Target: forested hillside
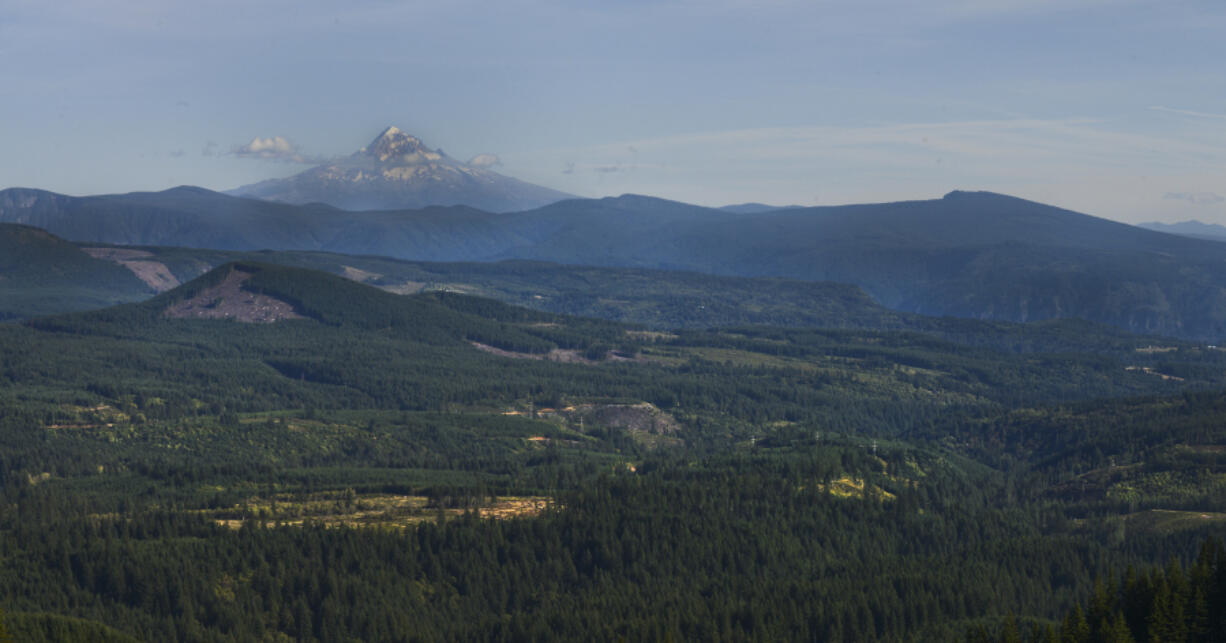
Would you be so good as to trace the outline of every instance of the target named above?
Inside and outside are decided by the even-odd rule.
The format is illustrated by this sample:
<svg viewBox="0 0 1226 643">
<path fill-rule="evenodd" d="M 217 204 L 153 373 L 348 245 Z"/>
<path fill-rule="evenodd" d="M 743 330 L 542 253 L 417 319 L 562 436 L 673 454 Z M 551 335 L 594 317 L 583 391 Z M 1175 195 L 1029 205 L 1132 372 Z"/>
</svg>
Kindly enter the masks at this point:
<svg viewBox="0 0 1226 643">
<path fill-rule="evenodd" d="M 23 318 L 38 315 L 107 307 L 118 303 L 146 298 L 155 292 L 128 270 L 111 262 L 93 258 L 78 247 L 40 229 L 22 225 L 0 224 L 0 321 Z"/>
<path fill-rule="evenodd" d="M 1053 627 L 1112 570 L 1190 560 L 1205 537 L 1226 529 L 1219 482 L 1226 473 L 1226 408 L 1221 389 L 1226 355 L 1202 346 L 1117 337 L 1086 352 L 1008 351 L 910 332 L 763 328 L 667 332 L 529 310 L 451 292 L 398 296 L 327 273 L 239 261 L 142 303 L 0 327 L 0 548 L 0 603 L 8 630 L 33 640 L 638 640 L 946 640 L 999 630 L 1007 615 Z M 256 312 L 281 309 L 277 322 Z"/>
</svg>

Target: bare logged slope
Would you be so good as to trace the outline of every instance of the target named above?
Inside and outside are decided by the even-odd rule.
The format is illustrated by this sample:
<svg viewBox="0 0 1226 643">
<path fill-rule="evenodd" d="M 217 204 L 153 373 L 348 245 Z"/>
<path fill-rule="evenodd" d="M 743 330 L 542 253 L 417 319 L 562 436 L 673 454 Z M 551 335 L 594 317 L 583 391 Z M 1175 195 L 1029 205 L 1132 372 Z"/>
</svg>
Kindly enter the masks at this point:
<svg viewBox="0 0 1226 643">
<path fill-rule="evenodd" d="M 134 275 L 157 293 L 164 292 L 178 286 L 181 282 L 164 263 L 156 261 L 151 251 L 138 249 L 107 247 L 81 247 L 82 251 L 94 258 L 111 261 L 131 271 Z"/>
<path fill-rule="evenodd" d="M 305 317 L 295 312 L 291 304 L 270 296 L 244 290 L 243 286 L 254 274 L 234 268 L 219 284 L 204 289 L 192 297 L 178 302 L 165 309 L 162 316 L 175 319 L 229 319 L 250 323 L 270 323 L 288 319 L 301 319 Z"/>
</svg>

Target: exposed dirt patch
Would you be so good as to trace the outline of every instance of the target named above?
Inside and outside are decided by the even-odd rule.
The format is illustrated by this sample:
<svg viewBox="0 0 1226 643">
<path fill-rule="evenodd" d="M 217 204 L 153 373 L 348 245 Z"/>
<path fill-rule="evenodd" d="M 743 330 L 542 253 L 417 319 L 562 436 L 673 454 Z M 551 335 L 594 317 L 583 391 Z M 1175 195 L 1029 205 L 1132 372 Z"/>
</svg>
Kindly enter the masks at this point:
<svg viewBox="0 0 1226 643">
<path fill-rule="evenodd" d="M 480 350 L 500 356 L 516 359 L 545 360 L 557 362 L 590 364 L 595 363 L 583 357 L 577 350 L 569 349 L 554 349 L 547 353 L 525 353 L 508 351 L 474 341 L 469 343 Z"/>
<path fill-rule="evenodd" d="M 558 423 L 570 429 L 585 433 L 588 429 L 599 427 L 622 429 L 639 443 L 650 448 L 683 446 L 685 442 L 677 434 L 682 427 L 681 423 L 671 414 L 647 402 L 634 403 L 584 403 L 555 408 L 547 407 L 503 410 L 501 415 L 529 417 Z M 530 444 L 541 445 L 557 442 L 572 444 L 579 444 L 570 440 L 560 440 L 543 436 L 525 438 Z"/>
<path fill-rule="evenodd" d="M 574 412 L 593 423 L 613 428 L 621 428 L 633 432 L 643 432 L 655 434 L 666 434 L 673 433 L 680 429 L 680 425 L 674 417 L 649 403 L 644 402 L 636 404 L 615 404 L 581 405 Z"/>
<path fill-rule="evenodd" d="M 242 322 L 255 323 L 269 323 L 289 319 L 303 319 L 289 303 L 269 296 L 243 290 L 242 286 L 253 274 L 235 269 L 220 284 L 206 289 L 189 299 L 176 303 L 163 312 L 163 317 L 179 319 L 191 318 L 204 319 L 231 319 Z"/>
<path fill-rule="evenodd" d="M 681 446 L 685 442 L 675 434 L 682 428 L 679 421 L 672 415 L 647 402 L 634 403 L 586 403 L 554 409 L 546 408 L 537 409 L 535 415 L 546 420 L 551 417 L 561 419 L 568 427 L 582 431 L 592 427 L 602 427 L 622 429 L 638 442 L 649 448 Z"/>
<path fill-rule="evenodd" d="M 241 528 L 246 521 L 253 520 L 269 528 L 275 525 L 302 526 L 308 522 L 328 527 L 361 527 L 384 528 L 411 527 L 421 523 L 455 519 L 465 514 L 466 509 L 430 507 L 425 496 L 372 495 L 345 499 L 342 493 L 326 492 L 308 500 L 280 498 L 254 499 L 228 509 L 206 510 L 201 512 L 212 517 L 217 524 L 235 529 Z M 499 520 L 534 517 L 549 508 L 553 502 L 550 498 L 537 496 L 501 497 L 473 508 L 479 517 Z"/>
<path fill-rule="evenodd" d="M 425 284 L 421 282 L 407 281 L 401 284 L 394 284 L 378 285 L 377 287 L 385 291 L 395 294 L 404 295 L 415 294 L 422 291 L 425 287 Z"/>
<path fill-rule="evenodd" d="M 143 250 L 126 248 L 92 247 L 84 247 L 80 249 L 94 258 L 119 262 L 118 261 L 148 258 L 153 256 L 151 252 Z"/>
<path fill-rule="evenodd" d="M 1168 534 L 1185 530 L 1202 528 L 1206 525 L 1226 523 L 1226 514 L 1214 512 L 1186 511 L 1155 509 L 1124 515 L 1128 530 L 1133 531 Z"/>
<path fill-rule="evenodd" d="M 1158 346 L 1151 345 L 1143 347 L 1139 347 L 1135 349 L 1135 352 L 1149 354 L 1174 352 L 1178 350 L 1178 347 L 1166 346 Z"/>
<path fill-rule="evenodd" d="M 519 359 L 541 360 L 545 359 L 545 354 L 534 354 L 509 351 L 478 342 L 470 341 L 470 344 L 481 351 L 504 357 Z"/>
<path fill-rule="evenodd" d="M 1173 381 L 1184 381 L 1184 378 L 1165 374 L 1159 372 L 1150 367 L 1136 366 L 1126 366 L 1125 371 L 1138 371 L 1150 375 L 1156 376 L 1164 380 Z"/>
<path fill-rule="evenodd" d="M 595 364 L 599 361 L 589 359 L 574 349 L 553 349 L 547 353 L 526 353 L 509 351 L 470 340 L 470 344 L 482 351 L 508 358 L 517 359 L 543 360 L 564 363 Z M 621 362 L 646 363 L 650 360 L 642 356 L 629 356 L 613 351 L 608 351 L 604 357 L 604 361 Z"/>
<path fill-rule="evenodd" d="M 150 252 L 136 249 L 118 248 L 93 247 L 81 249 L 94 258 L 112 261 L 128 269 L 138 278 L 156 292 L 161 293 L 176 287 L 181 283 L 168 268 L 165 264 L 148 258 L 154 256 Z"/>
<path fill-rule="evenodd" d="M 347 279 L 361 283 L 368 283 L 379 279 L 383 275 L 349 266 L 342 266 L 342 271 L 341 276 Z"/>
<path fill-rule="evenodd" d="M 550 361 L 567 363 L 594 364 L 595 362 L 584 357 L 577 350 L 569 349 L 553 349 L 547 354 L 546 359 Z"/>
<path fill-rule="evenodd" d="M 165 264 L 152 261 L 120 261 L 119 263 L 130 270 L 140 279 L 157 292 L 164 292 L 180 285 L 180 281 L 174 276 Z"/>
<path fill-rule="evenodd" d="M 1182 448 L 1195 452 L 1204 453 L 1210 453 L 1221 454 L 1226 453 L 1226 445 L 1186 445 Z"/>
<path fill-rule="evenodd" d="M 552 501 L 546 497 L 511 497 L 500 499 L 496 502 L 488 506 L 480 507 L 477 511 L 480 517 L 484 518 L 505 519 L 524 517 L 534 517 L 547 509 Z"/>
<path fill-rule="evenodd" d="M 652 341 L 666 341 L 675 339 L 679 336 L 673 333 L 654 331 L 644 331 L 628 330 L 624 332 L 628 338 Z"/>
</svg>

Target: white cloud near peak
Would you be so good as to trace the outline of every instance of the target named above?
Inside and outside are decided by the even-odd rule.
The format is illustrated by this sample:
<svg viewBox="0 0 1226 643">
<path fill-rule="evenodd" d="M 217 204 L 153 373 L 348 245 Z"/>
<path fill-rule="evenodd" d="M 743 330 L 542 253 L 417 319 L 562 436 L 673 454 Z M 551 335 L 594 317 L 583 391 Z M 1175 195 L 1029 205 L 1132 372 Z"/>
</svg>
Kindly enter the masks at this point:
<svg viewBox="0 0 1226 643">
<path fill-rule="evenodd" d="M 501 165 L 502 163 L 498 155 L 486 153 L 478 154 L 468 161 L 469 166 L 476 168 L 484 169 Z"/>
<path fill-rule="evenodd" d="M 309 163 L 313 162 L 301 154 L 297 145 L 282 136 L 274 136 L 263 138 L 257 136 L 245 145 L 235 146 L 232 150 L 232 154 L 239 157 L 298 163 Z"/>
</svg>

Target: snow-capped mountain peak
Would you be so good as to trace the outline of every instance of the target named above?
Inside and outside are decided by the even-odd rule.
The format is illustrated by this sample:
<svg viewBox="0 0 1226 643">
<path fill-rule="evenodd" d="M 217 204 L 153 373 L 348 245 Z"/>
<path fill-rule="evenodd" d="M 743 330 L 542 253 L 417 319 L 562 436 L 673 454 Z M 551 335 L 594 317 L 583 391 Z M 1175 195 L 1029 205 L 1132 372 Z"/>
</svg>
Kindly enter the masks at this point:
<svg viewBox="0 0 1226 643">
<path fill-rule="evenodd" d="M 437 162 L 443 160 L 444 156 L 441 152 L 429 149 L 421 139 L 406 133 L 393 125 L 386 129 L 359 153 L 383 163 L 393 165 L 410 165 L 428 162 Z"/>
<path fill-rule="evenodd" d="M 489 167 L 499 164 L 496 156 L 488 154 L 477 155 L 469 164 L 450 158 L 440 149 L 431 149 L 420 139 L 392 126 L 385 129 L 365 147 L 350 156 L 332 161 L 285 179 L 273 179 L 235 189 L 229 194 L 293 203 L 321 202 L 352 210 L 420 208 L 431 205 L 465 205 L 498 212 L 530 209 L 572 196 L 567 194 L 527 183 L 490 171 Z"/>
</svg>

